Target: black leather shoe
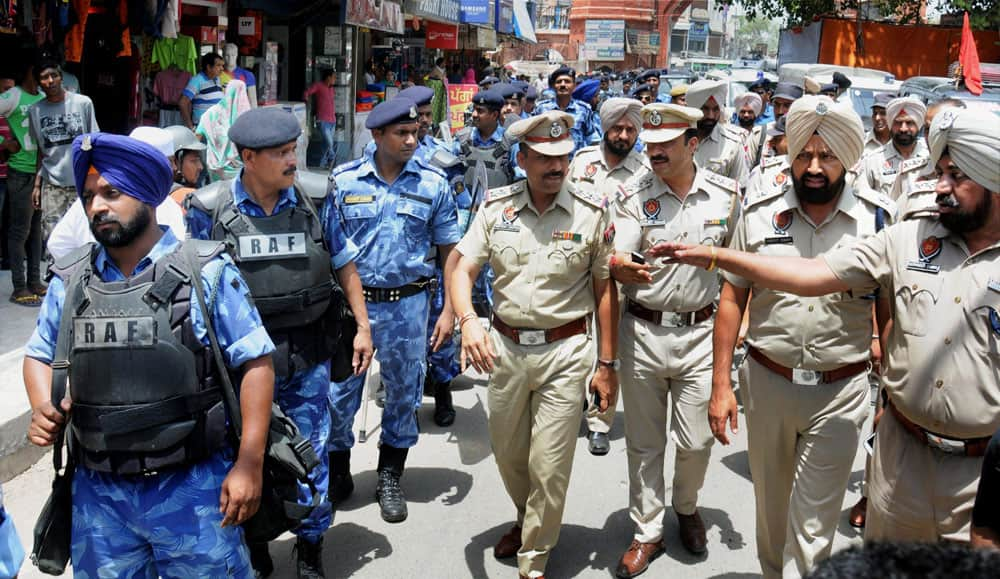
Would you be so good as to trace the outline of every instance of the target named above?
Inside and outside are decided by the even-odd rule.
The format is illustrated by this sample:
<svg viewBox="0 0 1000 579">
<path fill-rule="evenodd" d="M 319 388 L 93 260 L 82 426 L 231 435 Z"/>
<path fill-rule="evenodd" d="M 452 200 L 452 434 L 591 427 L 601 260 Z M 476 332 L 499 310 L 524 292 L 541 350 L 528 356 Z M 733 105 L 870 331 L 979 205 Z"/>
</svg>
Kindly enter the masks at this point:
<svg viewBox="0 0 1000 579">
<path fill-rule="evenodd" d="M 408 514 L 406 500 L 400 485 L 400 475 L 388 470 L 379 470 L 378 475 L 378 480 L 375 497 L 379 504 L 382 518 L 387 522 L 401 522 L 405 520 Z"/>
<path fill-rule="evenodd" d="M 455 421 L 456 415 L 453 404 L 451 390 L 451 385 L 448 381 L 447 383 L 437 383 L 435 393 L 435 402 L 434 421 L 437 426 L 442 427 L 451 426 Z"/>
<path fill-rule="evenodd" d="M 595 432 L 590 432 L 588 435 L 588 449 L 591 454 L 597 456 L 607 455 L 610 450 L 610 441 L 607 433 Z"/>
<path fill-rule="evenodd" d="M 295 547 L 297 554 L 297 575 L 298 579 L 325 579 L 322 563 L 322 550 L 323 542 L 322 537 L 318 542 L 314 544 L 300 537 L 297 540 Z"/>
<path fill-rule="evenodd" d="M 267 543 L 249 543 L 248 547 L 250 555 L 250 561 L 256 578 L 261 579 L 268 577 L 273 573 L 274 567 L 273 562 L 270 556 Z"/>
</svg>

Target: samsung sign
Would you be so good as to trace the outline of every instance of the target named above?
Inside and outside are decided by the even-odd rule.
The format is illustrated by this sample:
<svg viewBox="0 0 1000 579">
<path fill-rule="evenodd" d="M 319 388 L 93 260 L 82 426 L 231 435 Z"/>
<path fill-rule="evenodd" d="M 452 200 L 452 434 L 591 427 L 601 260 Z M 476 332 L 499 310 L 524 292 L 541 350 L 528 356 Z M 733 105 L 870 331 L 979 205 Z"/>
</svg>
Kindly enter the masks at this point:
<svg viewBox="0 0 1000 579">
<path fill-rule="evenodd" d="M 460 5 L 460 20 L 462 23 L 471 24 L 488 25 L 492 23 L 492 13 L 490 0 L 461 0 Z"/>
</svg>

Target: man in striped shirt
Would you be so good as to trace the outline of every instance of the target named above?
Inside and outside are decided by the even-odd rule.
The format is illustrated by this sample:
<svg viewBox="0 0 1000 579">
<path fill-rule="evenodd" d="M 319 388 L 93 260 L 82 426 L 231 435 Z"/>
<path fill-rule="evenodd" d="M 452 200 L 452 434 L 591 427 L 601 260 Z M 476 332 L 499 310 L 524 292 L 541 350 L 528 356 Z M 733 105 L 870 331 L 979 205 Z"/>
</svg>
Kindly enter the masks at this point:
<svg viewBox="0 0 1000 579">
<path fill-rule="evenodd" d="M 224 68 L 224 59 L 216 53 L 209 53 L 201 56 L 201 71 L 191 79 L 183 91 L 178 104 L 180 109 L 183 121 L 188 128 L 194 130 L 204 112 L 221 100 L 224 95 L 224 91 L 220 76 Z"/>
</svg>

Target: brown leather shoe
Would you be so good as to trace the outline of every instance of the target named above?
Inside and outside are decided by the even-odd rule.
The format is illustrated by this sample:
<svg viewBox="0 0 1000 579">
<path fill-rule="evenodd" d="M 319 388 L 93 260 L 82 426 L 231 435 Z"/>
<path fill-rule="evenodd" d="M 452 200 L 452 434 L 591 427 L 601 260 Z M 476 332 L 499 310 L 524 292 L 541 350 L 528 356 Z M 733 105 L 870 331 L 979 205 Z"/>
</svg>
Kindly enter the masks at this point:
<svg viewBox="0 0 1000 579">
<path fill-rule="evenodd" d="M 679 534 L 683 547 L 693 554 L 698 555 L 706 554 L 707 548 L 706 529 L 697 509 L 693 515 L 684 515 L 677 513 L 679 525 Z"/>
<path fill-rule="evenodd" d="M 642 543 L 634 539 L 629 548 L 624 554 L 621 559 L 616 570 L 617 577 L 624 579 L 630 579 L 639 575 L 646 571 L 650 563 L 666 551 L 662 540 L 650 543 Z"/>
<path fill-rule="evenodd" d="M 863 497 L 851 508 L 849 515 L 849 523 L 852 527 L 859 528 L 864 528 L 866 520 L 867 501 L 867 497 Z"/>
<path fill-rule="evenodd" d="M 520 526 L 514 525 L 509 532 L 502 536 L 498 542 L 494 547 L 494 557 L 498 559 L 510 558 L 516 556 L 522 545 L 521 534 L 522 530 Z"/>
</svg>

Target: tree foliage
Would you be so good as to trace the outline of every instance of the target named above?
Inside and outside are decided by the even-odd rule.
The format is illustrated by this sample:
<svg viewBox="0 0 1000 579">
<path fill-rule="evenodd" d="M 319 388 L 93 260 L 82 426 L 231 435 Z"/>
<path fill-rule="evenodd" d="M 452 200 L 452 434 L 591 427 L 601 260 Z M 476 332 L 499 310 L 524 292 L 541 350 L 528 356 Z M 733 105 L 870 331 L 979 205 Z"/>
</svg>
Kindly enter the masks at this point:
<svg viewBox="0 0 1000 579">
<path fill-rule="evenodd" d="M 855 10 L 859 8 L 860 0 L 733 0 L 722 4 L 741 4 L 749 20 L 783 18 L 788 26 L 804 25 L 818 20 L 824 16 L 835 16 L 847 10 Z M 969 12 L 971 25 L 977 29 L 995 30 L 1000 27 L 1000 0 L 928 0 L 928 4 L 935 8 L 938 13 L 948 13 L 965 11 Z M 880 14 L 895 14 L 901 23 L 919 23 L 920 19 L 921 0 L 882 0 L 871 3 L 876 5 Z"/>
</svg>

